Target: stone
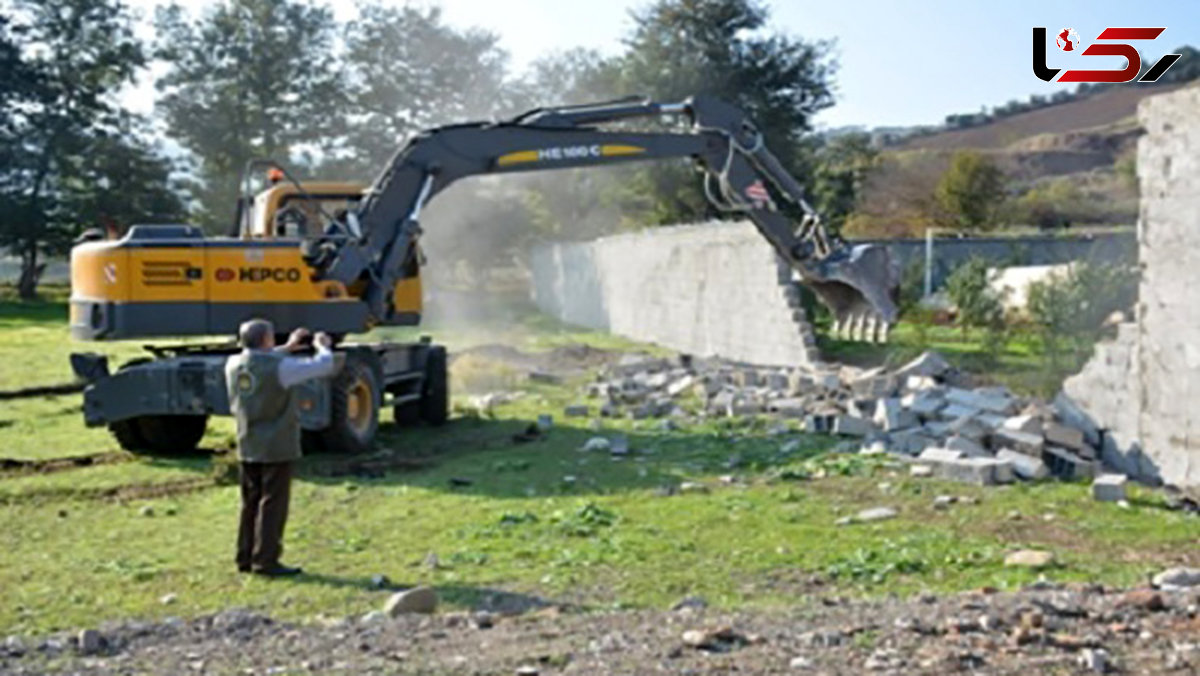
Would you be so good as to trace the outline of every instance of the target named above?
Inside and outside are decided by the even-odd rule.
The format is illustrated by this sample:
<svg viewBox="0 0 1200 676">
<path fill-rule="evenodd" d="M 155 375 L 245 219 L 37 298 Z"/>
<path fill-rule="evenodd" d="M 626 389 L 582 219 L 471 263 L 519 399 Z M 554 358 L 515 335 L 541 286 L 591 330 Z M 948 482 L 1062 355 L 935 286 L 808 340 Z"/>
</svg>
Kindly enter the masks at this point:
<svg viewBox="0 0 1200 676">
<path fill-rule="evenodd" d="M 933 504 L 933 508 L 939 510 L 943 510 L 947 509 L 957 501 L 956 497 L 951 495 L 940 495 L 935 497 Z"/>
<path fill-rule="evenodd" d="M 846 415 L 839 415 L 834 418 L 832 426 L 832 433 L 836 435 L 861 437 L 866 436 L 877 430 L 872 422 L 863 418 Z"/>
<path fill-rule="evenodd" d="M 550 431 L 553 426 L 553 419 L 551 415 L 547 414 L 539 414 L 536 423 L 538 429 L 543 433 Z"/>
<path fill-rule="evenodd" d="M 1042 459 L 1024 454 L 1006 448 L 998 451 L 995 457 L 1000 460 L 1009 462 L 1012 466 L 1014 474 L 1022 479 L 1029 480 L 1037 480 L 1045 478 L 1049 475 L 1049 471 Z"/>
<path fill-rule="evenodd" d="M 614 456 L 624 456 L 630 454 L 630 449 L 627 437 L 622 435 L 613 437 L 610 441 L 610 445 L 609 452 Z"/>
<path fill-rule="evenodd" d="M 152 505 L 143 505 L 139 511 L 139 515 L 143 517 L 152 517 L 155 515 L 155 511 Z"/>
<path fill-rule="evenodd" d="M 917 478 L 927 478 L 933 476 L 933 467 L 929 465 L 914 464 L 910 466 L 910 476 Z"/>
<path fill-rule="evenodd" d="M 359 624 L 369 625 L 380 624 L 386 621 L 389 617 L 388 613 L 377 609 L 364 614 L 359 620 Z"/>
<path fill-rule="evenodd" d="M 789 662 L 789 668 L 800 671 L 808 671 L 812 669 L 815 663 L 810 658 L 803 656 L 794 656 Z"/>
<path fill-rule="evenodd" d="M 890 507 L 878 507 L 861 510 L 854 518 L 855 522 L 866 523 L 892 519 L 898 516 L 898 511 Z"/>
<path fill-rule="evenodd" d="M 1071 427 L 1055 422 L 1049 422 L 1043 426 L 1043 435 L 1046 443 L 1066 448 L 1073 451 L 1078 452 L 1086 448 L 1083 432 L 1077 428 Z"/>
<path fill-rule="evenodd" d="M 993 432 L 990 440 L 993 447 L 1006 448 L 1035 457 L 1040 457 L 1043 451 L 1044 443 L 1041 436 L 1006 428 L 1002 428 Z"/>
<path fill-rule="evenodd" d="M 1117 607 L 1122 608 L 1130 608 L 1152 612 L 1158 612 L 1166 609 L 1166 604 L 1162 594 L 1152 589 L 1134 589 L 1123 594 L 1117 601 Z"/>
<path fill-rule="evenodd" d="M 173 593 L 169 593 L 162 596 L 159 600 L 161 605 L 172 605 L 176 603 L 178 599 L 177 595 Z"/>
<path fill-rule="evenodd" d="M 710 490 L 708 486 L 702 483 L 696 482 L 688 482 L 684 481 L 679 485 L 678 490 L 680 494 L 706 494 L 710 492 Z"/>
<path fill-rule="evenodd" d="M 578 404 L 576 405 L 569 405 L 564 408 L 564 417 L 586 417 L 590 416 L 590 407 L 585 404 Z"/>
<path fill-rule="evenodd" d="M 803 398 L 788 397 L 773 400 L 766 406 L 769 412 L 777 413 L 786 417 L 802 418 L 807 414 L 809 406 L 808 400 Z"/>
<path fill-rule="evenodd" d="M 1091 479 L 1095 473 L 1095 463 L 1078 456 L 1065 449 L 1048 446 L 1043 450 L 1042 457 L 1050 471 L 1054 475 L 1067 480 Z"/>
<path fill-rule="evenodd" d="M 1104 674 L 1110 669 L 1108 654 L 1105 650 L 1097 648 L 1085 648 L 1080 654 L 1078 658 L 1079 665 L 1085 670 L 1090 672 Z"/>
<path fill-rule="evenodd" d="M 1093 498 L 1098 501 L 1107 502 L 1117 502 L 1127 500 L 1127 487 L 1128 479 L 1122 474 L 1102 474 L 1094 479 L 1092 486 Z"/>
<path fill-rule="evenodd" d="M 893 450 L 911 455 L 917 455 L 927 448 L 939 445 L 935 438 L 925 434 L 919 426 L 907 429 L 896 431 L 889 434 L 890 444 Z"/>
<path fill-rule="evenodd" d="M 698 596 L 688 596 L 675 603 L 670 609 L 675 612 L 702 610 L 708 607 L 709 604 L 705 598 Z"/>
<path fill-rule="evenodd" d="M 103 638 L 97 629 L 83 629 L 78 635 L 77 647 L 79 652 L 84 655 L 93 655 L 99 652 L 103 646 Z"/>
<path fill-rule="evenodd" d="M 943 420 L 950 421 L 957 420 L 961 418 L 971 418 L 981 413 L 981 409 L 964 405 L 960 403 L 950 403 L 938 411 L 938 417 Z"/>
<path fill-rule="evenodd" d="M 540 672 L 538 668 L 532 665 L 523 665 L 518 667 L 515 671 L 516 676 L 538 676 Z"/>
<path fill-rule="evenodd" d="M 948 432 L 953 435 L 966 438 L 981 444 L 994 428 L 986 425 L 979 420 L 983 417 L 983 413 L 972 416 L 967 416 L 959 418 L 950 422 L 947 427 Z"/>
<path fill-rule="evenodd" d="M 1023 549 L 1009 553 L 1004 560 L 1004 565 L 1010 567 L 1044 568 L 1054 564 L 1055 560 L 1055 556 L 1052 552 L 1041 550 Z"/>
<path fill-rule="evenodd" d="M 20 657 L 24 655 L 27 649 L 24 641 L 19 636 L 11 635 L 5 638 L 3 645 L 3 649 L 9 656 Z"/>
<path fill-rule="evenodd" d="M 397 617 L 403 614 L 415 613 L 420 614 L 431 614 L 436 610 L 438 599 L 436 592 L 432 587 L 422 586 L 392 594 L 382 610 L 390 617 Z"/>
<path fill-rule="evenodd" d="M 1200 568 L 1176 567 L 1166 570 L 1154 576 L 1152 580 L 1155 587 L 1170 591 L 1200 587 Z"/>
<path fill-rule="evenodd" d="M 601 437 L 591 437 L 584 445 L 582 450 L 588 452 L 608 452 L 611 448 L 611 444 L 607 438 Z"/>
<path fill-rule="evenodd" d="M 1032 435 L 1041 435 L 1043 426 L 1041 420 L 1037 417 L 1033 415 L 1019 415 L 1011 417 L 1005 419 L 1002 425 L 1004 429 L 1010 430 Z"/>
<path fill-rule="evenodd" d="M 693 375 L 687 374 L 675 380 L 667 385 L 666 390 L 667 394 L 671 397 L 678 397 L 688 390 L 692 388 L 696 385 L 696 379 Z"/>
<path fill-rule="evenodd" d="M 935 390 L 926 390 L 918 393 L 906 395 L 901 398 L 901 406 L 923 418 L 931 418 L 938 414 L 940 410 L 947 405 L 945 399 Z"/>
<path fill-rule="evenodd" d="M 916 391 L 935 389 L 938 385 L 937 381 L 931 376 L 911 375 L 904 380 L 904 389 L 911 392 Z"/>
</svg>

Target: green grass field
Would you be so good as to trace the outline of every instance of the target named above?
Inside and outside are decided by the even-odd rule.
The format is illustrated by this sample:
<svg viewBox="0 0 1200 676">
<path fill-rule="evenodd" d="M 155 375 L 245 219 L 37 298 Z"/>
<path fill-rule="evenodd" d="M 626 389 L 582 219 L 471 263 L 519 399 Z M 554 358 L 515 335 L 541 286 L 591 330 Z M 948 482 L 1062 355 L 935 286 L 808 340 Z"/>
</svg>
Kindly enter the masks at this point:
<svg viewBox="0 0 1200 676">
<path fill-rule="evenodd" d="M 443 429 L 398 430 L 385 415 L 380 453 L 425 463 L 421 468 L 332 477 L 321 469 L 338 458 L 307 457 L 295 486 L 286 559 L 307 569 L 298 580 L 265 580 L 237 574 L 232 562 L 238 491 L 222 478 L 230 460 L 220 455 L 152 459 L 119 453 L 104 431 L 83 427 L 78 396 L 0 402 L 0 457 L 41 460 L 113 451 L 105 465 L 0 473 L 0 590 L 0 634 L 94 625 L 106 619 L 193 615 L 239 605 L 294 619 L 365 612 L 381 606 L 387 594 L 370 587 L 370 576 L 384 573 L 398 585 L 433 584 L 450 606 L 469 607 L 498 594 L 523 595 L 590 608 L 665 607 L 686 595 L 701 595 L 720 608 L 797 604 L 815 595 L 904 593 L 1024 585 L 1040 573 L 1002 567 L 1004 552 L 1026 546 L 1052 549 L 1062 563 L 1042 573 L 1053 579 L 1132 584 L 1174 562 L 1200 563 L 1200 520 L 1162 509 L 1156 495 L 1135 490 L 1131 508 L 1094 503 L 1085 485 L 1050 483 L 986 489 L 908 478 L 906 470 L 855 456 L 826 454 L 836 439 L 772 430 L 767 420 L 702 422 L 665 432 L 656 421 L 605 420 L 593 431 L 589 419 L 561 419 L 562 405 L 579 401 L 578 382 L 560 386 L 524 384 L 525 396 L 485 417 L 459 414 Z M 36 304 L 5 303 L 0 314 L 0 389 L 59 382 L 69 374 L 49 356 L 80 348 L 68 341 L 61 300 Z M 431 328 L 435 338 L 456 347 L 502 339 L 531 349 L 576 342 L 621 349 L 636 347 L 625 341 L 533 319 L 470 331 Z M 596 435 L 625 434 L 636 453 L 623 459 L 579 450 Z M 884 504 L 899 509 L 899 518 L 874 524 L 834 526 L 839 517 Z M 555 414 L 555 427 L 541 440 L 517 444 L 512 437 L 540 413 Z M 979 497 L 980 502 L 936 512 L 931 501 L 940 493 Z M 228 448 L 232 428 L 215 420 L 203 444 L 209 448 Z M 711 491 L 668 496 L 662 488 L 700 481 Z M 136 346 L 104 346 L 120 357 L 136 355 Z M 169 593 L 178 599 L 169 606 L 159 600 Z"/>
</svg>

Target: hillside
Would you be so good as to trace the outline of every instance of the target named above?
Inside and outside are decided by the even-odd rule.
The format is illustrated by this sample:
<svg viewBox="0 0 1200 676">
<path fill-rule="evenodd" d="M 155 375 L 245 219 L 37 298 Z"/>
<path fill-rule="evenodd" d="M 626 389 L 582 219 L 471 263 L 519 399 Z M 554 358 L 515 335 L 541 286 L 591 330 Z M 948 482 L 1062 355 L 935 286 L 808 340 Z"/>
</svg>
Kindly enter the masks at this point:
<svg viewBox="0 0 1200 676">
<path fill-rule="evenodd" d="M 1115 87 L 1081 99 L 1010 116 L 975 127 L 946 131 L 926 136 L 910 138 L 895 147 L 904 150 L 954 150 L 966 148 L 981 149 L 1000 149 L 1026 138 L 1047 134 L 1066 134 L 1080 130 L 1113 125 L 1135 115 L 1138 103 L 1145 97 L 1171 91 L 1180 85 L 1137 86 L 1137 85 Z"/>
</svg>

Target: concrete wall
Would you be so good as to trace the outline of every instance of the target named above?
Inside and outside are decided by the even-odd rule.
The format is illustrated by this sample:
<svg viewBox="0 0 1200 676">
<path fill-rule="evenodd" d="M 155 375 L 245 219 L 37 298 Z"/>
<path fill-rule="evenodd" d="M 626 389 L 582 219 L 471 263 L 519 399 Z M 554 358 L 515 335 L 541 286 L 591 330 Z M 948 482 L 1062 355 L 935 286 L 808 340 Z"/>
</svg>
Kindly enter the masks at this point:
<svg viewBox="0 0 1200 676">
<path fill-rule="evenodd" d="M 654 229 L 585 242 L 556 244 L 537 247 L 532 256 L 534 300 L 543 311 L 569 323 L 607 331 L 700 356 L 715 356 L 762 365 L 785 366 L 812 363 L 817 358 L 811 329 L 799 307 L 797 293 L 789 272 L 751 223 L 709 223 Z"/>
<path fill-rule="evenodd" d="M 1083 372 L 1064 386 L 1065 392 L 1083 406 L 1101 428 L 1106 428 L 1106 457 L 1136 468 L 1140 476 L 1186 486 L 1200 486 L 1200 318 L 1200 88 L 1194 87 L 1144 99 L 1139 108 L 1139 120 L 1147 132 L 1138 143 L 1138 168 L 1142 198 L 1138 232 L 1139 256 L 1142 272 L 1136 325 L 1124 328 L 1117 342 L 1098 347 L 1096 356 Z"/>
</svg>

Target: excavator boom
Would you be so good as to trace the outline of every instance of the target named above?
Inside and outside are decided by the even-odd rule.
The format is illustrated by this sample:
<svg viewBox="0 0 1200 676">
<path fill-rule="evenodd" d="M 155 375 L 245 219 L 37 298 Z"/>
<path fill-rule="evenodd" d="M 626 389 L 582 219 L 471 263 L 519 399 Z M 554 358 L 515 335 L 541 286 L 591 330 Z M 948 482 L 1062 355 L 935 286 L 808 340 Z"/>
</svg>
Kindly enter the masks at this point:
<svg viewBox="0 0 1200 676">
<path fill-rule="evenodd" d="M 882 338 L 897 315 L 893 297 L 899 276 L 885 248 L 866 246 L 852 247 L 830 238 L 797 182 L 763 143 L 762 135 L 741 110 L 717 99 L 697 96 L 678 104 L 632 101 L 531 111 L 506 122 L 446 126 L 422 133 L 397 152 L 369 190 L 360 207 L 340 231 L 310 245 L 309 261 L 320 277 L 348 285 L 365 282 L 367 311 L 374 322 L 389 323 L 395 306 L 390 295 L 408 260 L 417 253 L 420 211 L 430 199 L 456 181 L 467 176 L 603 165 L 631 161 L 690 158 L 703 170 L 707 197 L 717 209 L 747 218 L 833 313 L 838 330 L 855 338 L 873 340 Z M 598 127 L 622 120 L 680 115 L 690 120 L 690 128 L 679 133 L 631 131 Z M 780 208 L 783 202 L 802 215 L 797 223 Z"/>
</svg>

